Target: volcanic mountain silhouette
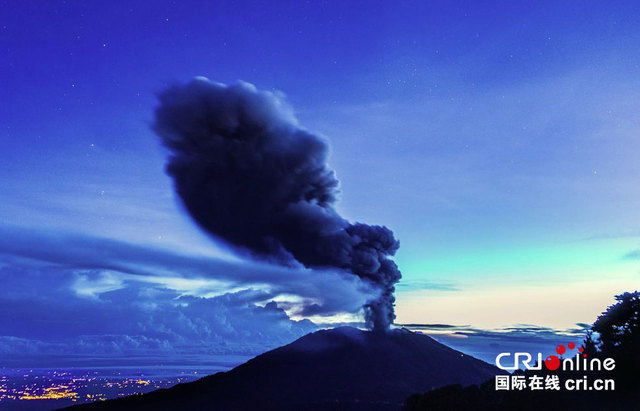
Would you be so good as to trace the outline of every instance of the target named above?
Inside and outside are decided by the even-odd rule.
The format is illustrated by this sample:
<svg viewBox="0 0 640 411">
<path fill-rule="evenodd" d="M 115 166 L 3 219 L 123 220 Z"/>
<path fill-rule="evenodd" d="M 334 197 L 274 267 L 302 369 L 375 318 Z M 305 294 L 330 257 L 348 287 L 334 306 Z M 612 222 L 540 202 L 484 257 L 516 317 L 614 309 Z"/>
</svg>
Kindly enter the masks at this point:
<svg viewBox="0 0 640 411">
<path fill-rule="evenodd" d="M 478 384 L 502 372 L 494 366 L 450 348 L 425 335 L 398 329 L 387 332 L 371 332 L 349 327 L 342 327 L 315 332 L 307 335 L 290 344 L 265 353 L 227 372 L 221 372 L 193 382 L 136 396 L 80 406 L 79 408 L 127 410 L 398 410 L 410 394 L 423 392 L 450 384 Z"/>
</svg>

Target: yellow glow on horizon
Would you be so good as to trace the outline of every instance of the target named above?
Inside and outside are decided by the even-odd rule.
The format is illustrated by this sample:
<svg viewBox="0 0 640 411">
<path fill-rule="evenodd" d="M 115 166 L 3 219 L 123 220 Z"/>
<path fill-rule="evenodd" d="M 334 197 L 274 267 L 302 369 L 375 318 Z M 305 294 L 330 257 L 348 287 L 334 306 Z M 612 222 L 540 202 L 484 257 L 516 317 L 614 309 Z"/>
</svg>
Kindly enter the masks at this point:
<svg viewBox="0 0 640 411">
<path fill-rule="evenodd" d="M 627 291 L 635 291 L 638 287 L 638 281 L 630 278 L 613 280 L 604 279 L 573 283 L 556 282 L 548 286 L 537 284 L 524 287 L 513 284 L 491 287 L 475 287 L 469 290 L 449 291 L 428 290 L 412 291 L 397 294 L 396 323 L 416 323 L 466 325 L 474 327 L 494 329 L 517 324 L 529 324 L 560 329 L 572 328 L 579 322 L 590 324 L 610 305 L 614 302 L 614 295 Z"/>
</svg>

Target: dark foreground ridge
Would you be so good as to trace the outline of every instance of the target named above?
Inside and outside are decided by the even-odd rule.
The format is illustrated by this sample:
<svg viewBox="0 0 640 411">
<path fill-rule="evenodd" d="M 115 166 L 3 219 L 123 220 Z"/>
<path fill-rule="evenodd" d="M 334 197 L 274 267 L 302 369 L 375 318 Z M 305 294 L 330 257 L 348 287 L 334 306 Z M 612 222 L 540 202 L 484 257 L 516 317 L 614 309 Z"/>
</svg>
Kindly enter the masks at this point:
<svg viewBox="0 0 640 411">
<path fill-rule="evenodd" d="M 263 354 L 227 372 L 221 372 L 196 381 L 142 395 L 78 406 L 74 408 L 97 410 L 285 410 L 399 410 L 408 395 L 451 384 L 478 384 L 502 372 L 498 368 L 439 343 L 430 337 L 405 330 L 393 330 L 388 333 L 365 331 L 347 326 L 309 334 L 290 344 Z"/>
</svg>

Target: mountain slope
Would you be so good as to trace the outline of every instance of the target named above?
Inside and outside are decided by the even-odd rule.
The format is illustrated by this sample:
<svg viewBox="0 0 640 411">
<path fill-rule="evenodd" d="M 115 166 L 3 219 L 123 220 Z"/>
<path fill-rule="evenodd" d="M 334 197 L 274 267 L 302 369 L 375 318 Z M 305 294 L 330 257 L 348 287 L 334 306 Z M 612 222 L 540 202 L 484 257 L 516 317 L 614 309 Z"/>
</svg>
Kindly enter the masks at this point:
<svg viewBox="0 0 640 411">
<path fill-rule="evenodd" d="M 341 327 L 309 334 L 288 345 L 265 353 L 230 371 L 213 375 L 188 384 L 181 384 L 168 390 L 159 390 L 149 394 L 82 406 L 98 409 L 193 409 L 230 410 L 276 409 L 281 410 L 343 409 L 353 410 L 398 409 L 408 395 L 455 383 L 465 385 L 479 383 L 501 372 L 496 367 L 452 349 L 427 336 L 398 329 L 387 333 L 376 333 L 348 327 Z"/>
</svg>

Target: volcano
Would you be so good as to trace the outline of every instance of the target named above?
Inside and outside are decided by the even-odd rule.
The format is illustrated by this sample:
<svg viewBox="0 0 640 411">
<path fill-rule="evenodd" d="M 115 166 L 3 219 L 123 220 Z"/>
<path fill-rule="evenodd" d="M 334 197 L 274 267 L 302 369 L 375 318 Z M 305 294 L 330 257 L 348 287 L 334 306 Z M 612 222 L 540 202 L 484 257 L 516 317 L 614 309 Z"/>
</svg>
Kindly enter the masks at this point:
<svg viewBox="0 0 640 411">
<path fill-rule="evenodd" d="M 470 385 L 480 383 L 503 372 L 494 366 L 450 348 L 425 335 L 402 329 L 380 332 L 363 331 L 352 327 L 340 327 L 310 333 L 290 344 L 265 353 L 227 372 L 222 372 L 188 383 L 142 395 L 84 405 L 78 408 L 121 410 L 367 410 L 398 410 L 409 395 L 452 384 Z"/>
</svg>

